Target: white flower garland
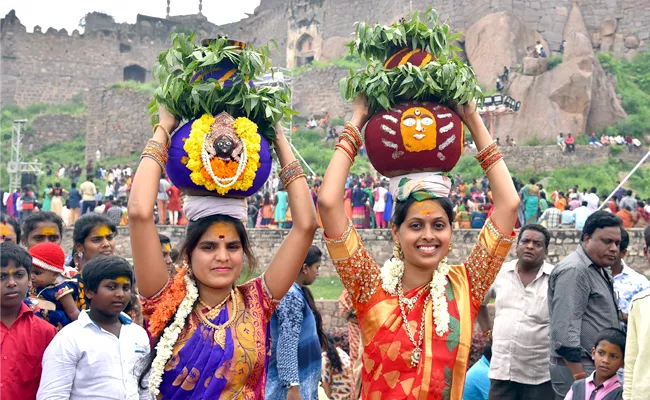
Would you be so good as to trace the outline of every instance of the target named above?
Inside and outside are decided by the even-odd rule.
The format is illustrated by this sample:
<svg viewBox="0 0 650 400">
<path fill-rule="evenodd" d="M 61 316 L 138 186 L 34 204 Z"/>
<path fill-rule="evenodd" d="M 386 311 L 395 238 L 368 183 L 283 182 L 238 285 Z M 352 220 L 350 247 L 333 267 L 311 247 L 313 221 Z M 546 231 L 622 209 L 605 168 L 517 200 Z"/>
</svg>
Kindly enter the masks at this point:
<svg viewBox="0 0 650 400">
<path fill-rule="evenodd" d="M 176 312 L 174 321 L 164 331 L 156 347 L 157 355 L 153 361 L 149 379 L 149 390 L 155 398 L 160 392 L 159 388 L 162 382 L 162 376 L 167 362 L 172 356 L 174 346 L 185 324 L 186 319 L 192 311 L 199 294 L 195 282 L 186 274 L 184 278 L 187 292 Z"/>
<path fill-rule="evenodd" d="M 447 278 L 450 268 L 445 257 L 439 264 L 435 272 L 429 285 L 433 306 L 433 311 L 434 321 L 436 328 L 436 334 L 441 337 L 445 335 L 449 330 L 450 316 L 448 310 L 448 303 L 445 295 L 446 291 Z M 382 282 L 382 288 L 389 294 L 393 296 L 397 296 L 398 292 L 397 288 L 401 281 L 404 271 L 404 262 L 396 257 L 392 257 L 386 261 L 380 270 L 380 275 Z"/>
</svg>

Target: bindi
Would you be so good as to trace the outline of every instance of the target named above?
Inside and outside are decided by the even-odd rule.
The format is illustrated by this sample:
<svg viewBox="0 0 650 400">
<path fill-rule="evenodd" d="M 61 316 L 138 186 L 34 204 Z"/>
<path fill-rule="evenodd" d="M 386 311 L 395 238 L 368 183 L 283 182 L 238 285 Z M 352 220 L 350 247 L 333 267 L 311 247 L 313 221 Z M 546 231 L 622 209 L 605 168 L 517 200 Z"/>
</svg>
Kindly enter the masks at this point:
<svg viewBox="0 0 650 400">
<path fill-rule="evenodd" d="M 231 224 L 222 222 L 218 222 L 209 229 L 210 233 L 217 237 L 218 239 L 223 240 L 229 236 L 234 236 L 235 232 L 234 228 Z"/>
</svg>

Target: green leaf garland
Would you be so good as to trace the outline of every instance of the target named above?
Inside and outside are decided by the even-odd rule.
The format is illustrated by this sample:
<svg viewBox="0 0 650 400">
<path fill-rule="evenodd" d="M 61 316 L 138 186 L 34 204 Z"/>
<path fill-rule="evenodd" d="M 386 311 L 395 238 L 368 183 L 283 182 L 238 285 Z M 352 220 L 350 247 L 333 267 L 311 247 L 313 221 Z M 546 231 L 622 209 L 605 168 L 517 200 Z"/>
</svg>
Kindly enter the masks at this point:
<svg viewBox="0 0 650 400">
<path fill-rule="evenodd" d="M 417 10 L 408 19 L 392 25 L 378 25 L 371 26 L 363 22 L 356 23 L 355 39 L 348 45 L 351 54 L 357 54 L 368 61 L 368 65 L 365 69 L 354 71 L 340 82 L 341 94 L 347 100 L 351 100 L 363 92 L 367 95 L 371 112 L 390 108 L 395 104 L 410 100 L 433 101 L 447 104 L 452 103 L 465 104 L 476 98 L 481 102 L 483 97 L 473 69 L 457 56 L 458 47 L 450 45 L 460 37 L 460 33 L 451 34 L 448 24 L 439 24 L 439 15 L 435 10 L 429 9 L 421 16 Z M 433 55 L 434 61 L 421 67 L 415 66 L 409 63 L 390 69 L 384 68 L 384 61 L 403 48 L 418 49 L 424 50 Z"/>
<path fill-rule="evenodd" d="M 289 118 L 298 113 L 290 107 L 290 91 L 285 88 L 262 86 L 250 86 L 248 82 L 255 81 L 271 71 L 271 64 L 269 44 L 277 48 L 277 44 L 272 41 L 268 44 L 258 48 L 248 45 L 243 49 L 237 46 L 232 46 L 226 38 L 213 39 L 206 45 L 197 45 L 194 41 L 194 34 L 188 36 L 182 33 L 175 33 L 170 36 L 172 47 L 159 55 L 157 63 L 153 67 L 153 77 L 160 83 L 149 105 L 149 112 L 152 117 L 152 125 L 158 121 L 157 108 L 159 103 L 163 105 L 180 120 L 188 120 L 199 117 L 205 113 L 216 115 L 224 110 L 235 117 L 245 116 L 257 124 L 261 134 L 271 143 L 275 137 L 274 125 L 283 118 Z M 198 73 L 204 74 L 214 71 L 214 66 L 224 60 L 228 60 L 235 64 L 239 72 L 231 86 L 227 89 L 217 79 L 190 81 Z"/>
</svg>

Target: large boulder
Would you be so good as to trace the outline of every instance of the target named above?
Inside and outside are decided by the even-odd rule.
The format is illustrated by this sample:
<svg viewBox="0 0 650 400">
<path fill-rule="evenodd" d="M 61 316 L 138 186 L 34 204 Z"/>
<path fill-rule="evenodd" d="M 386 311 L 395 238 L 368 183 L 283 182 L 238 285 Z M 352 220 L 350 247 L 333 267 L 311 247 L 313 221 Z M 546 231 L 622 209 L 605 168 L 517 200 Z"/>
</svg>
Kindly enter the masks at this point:
<svg viewBox="0 0 650 400">
<path fill-rule="evenodd" d="M 533 57 L 529 56 L 524 58 L 523 63 L 523 75 L 529 75 L 533 76 L 542 74 L 548 70 L 548 62 L 547 58 L 543 57 Z"/>
<path fill-rule="evenodd" d="M 611 80 L 606 75 L 594 53 L 590 36 L 586 29 L 579 7 L 574 3 L 566 23 L 563 36 L 567 43 L 563 55 L 562 63 L 549 71 L 536 75 L 531 60 L 524 60 L 525 72 L 530 70 L 530 74 L 513 76 L 506 94 L 521 102 L 521 107 L 518 112 L 501 114 L 495 121 L 497 135 L 502 136 L 509 135 L 522 144 L 535 137 L 539 140 L 553 140 L 559 132 L 572 133 L 576 136 L 583 134 L 586 130 L 597 131 L 626 116 Z M 611 35 L 602 39 L 615 37 Z"/>
<path fill-rule="evenodd" d="M 585 25 L 583 17 L 580 9 L 577 3 L 574 2 L 571 10 L 567 19 L 563 32 L 563 38 L 568 41 L 567 38 L 576 32 L 580 33 L 588 37 L 589 34 Z"/>
<path fill-rule="evenodd" d="M 587 123 L 587 132 L 595 132 L 614 123 L 620 119 L 626 118 L 627 116 L 615 91 L 615 83 L 607 75 L 598 60 L 595 60 L 592 84 L 592 100 Z"/>
<path fill-rule="evenodd" d="M 548 54 L 548 45 L 541 35 L 517 17 L 511 16 L 502 12 L 490 14 L 482 18 L 472 25 L 465 33 L 465 50 L 468 58 L 477 75 L 479 82 L 486 87 L 494 88 L 497 76 L 503 73 L 504 66 L 510 68 L 522 63 L 528 49 L 532 49 L 537 41 L 541 41 Z"/>
<path fill-rule="evenodd" d="M 563 55 L 563 61 L 566 61 L 574 59 L 589 58 L 594 59 L 594 53 L 591 41 L 585 34 L 574 30 L 569 36 L 565 36 L 566 44 Z"/>
<path fill-rule="evenodd" d="M 517 100 L 521 101 L 521 109 L 515 113 L 504 114 L 496 118 L 496 127 L 495 131 L 499 137 L 509 135 L 519 142 L 523 144 L 534 137 L 542 141 L 553 140 L 559 132 L 581 134 L 585 129 L 592 99 L 592 59 L 585 58 L 564 61 L 552 70 L 537 76 L 518 75 L 509 86 L 508 94 Z"/>
</svg>

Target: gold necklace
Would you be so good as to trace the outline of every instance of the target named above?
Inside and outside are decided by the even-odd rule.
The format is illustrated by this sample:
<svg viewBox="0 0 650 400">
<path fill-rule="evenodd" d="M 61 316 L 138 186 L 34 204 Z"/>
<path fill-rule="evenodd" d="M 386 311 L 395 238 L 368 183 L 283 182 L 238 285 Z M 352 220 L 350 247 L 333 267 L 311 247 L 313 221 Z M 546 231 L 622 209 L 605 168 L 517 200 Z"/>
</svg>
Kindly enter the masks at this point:
<svg viewBox="0 0 650 400">
<path fill-rule="evenodd" d="M 224 305 L 227 298 L 232 298 L 233 307 L 232 314 L 228 320 L 224 323 L 220 325 L 213 324 L 201 311 L 194 311 L 201 321 L 207 326 L 211 328 L 215 331 L 213 336 L 215 343 L 222 347 L 222 349 L 225 349 L 226 339 L 226 330 L 232 323 L 236 317 L 238 312 L 237 303 L 234 293 L 234 288 L 229 295 L 224 301 Z"/>
<path fill-rule="evenodd" d="M 430 289 L 428 295 L 425 300 L 420 327 L 419 339 L 416 343 L 414 334 L 411 330 L 410 326 L 404 306 L 404 297 L 402 284 L 400 280 L 397 288 L 398 292 L 399 304 L 400 309 L 405 330 L 410 340 L 414 347 L 414 349 L 411 355 L 411 366 L 416 367 L 419 363 L 421 359 L 422 346 L 424 335 L 425 325 L 426 309 L 428 302 L 431 300 L 432 296 Z"/>
<path fill-rule="evenodd" d="M 400 302 L 401 302 L 407 306 L 409 312 L 411 312 L 418 300 L 420 296 L 420 294 L 425 290 L 419 290 L 414 297 L 410 298 L 403 296 L 400 298 Z"/>
<path fill-rule="evenodd" d="M 226 297 L 217 305 L 213 307 L 208 306 L 199 296 L 199 303 L 209 311 L 205 314 L 208 318 L 209 319 L 213 319 L 217 317 L 223 306 L 227 301 L 229 298 L 233 296 L 233 292 L 232 289 L 230 295 Z"/>
</svg>

